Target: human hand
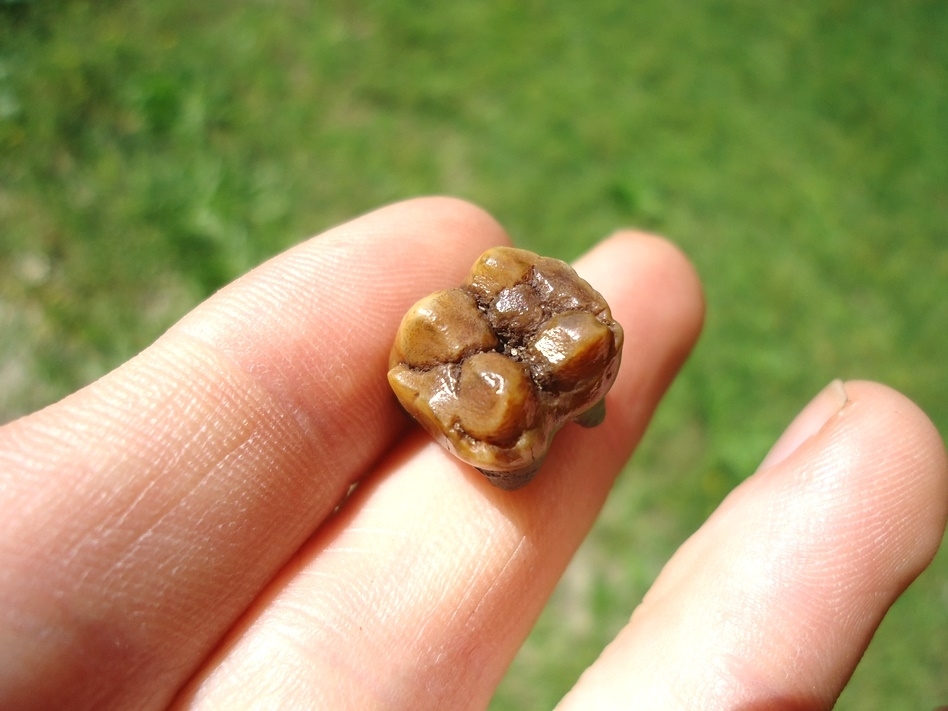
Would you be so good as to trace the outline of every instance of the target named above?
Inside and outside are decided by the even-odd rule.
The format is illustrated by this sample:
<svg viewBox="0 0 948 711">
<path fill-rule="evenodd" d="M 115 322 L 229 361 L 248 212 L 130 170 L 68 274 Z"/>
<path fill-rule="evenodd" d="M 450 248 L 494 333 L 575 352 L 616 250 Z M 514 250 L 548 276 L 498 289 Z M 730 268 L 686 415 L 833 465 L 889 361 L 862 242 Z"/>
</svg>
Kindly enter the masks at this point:
<svg viewBox="0 0 948 711">
<path fill-rule="evenodd" d="M 579 262 L 578 271 L 605 296 L 626 332 L 624 363 L 609 398 L 607 419 L 598 429 L 563 428 L 539 476 L 522 491 L 501 492 L 409 425 L 385 382 L 389 347 L 402 313 L 421 295 L 458 283 L 481 251 L 508 239 L 485 213 L 451 199 L 424 199 L 396 205 L 360 218 L 273 259 L 207 301 L 134 360 L 66 400 L 0 430 L 0 708 L 483 708 L 583 536 L 701 328 L 702 299 L 695 273 L 678 251 L 660 239 L 624 233 L 607 240 Z M 942 442 L 926 417 L 905 398 L 877 384 L 850 383 L 827 388 L 794 422 L 762 465 L 673 557 L 626 627 L 563 701 L 562 708 L 830 708 L 888 606 L 929 562 L 941 540 L 948 507 L 948 467 Z M 360 486 L 334 515 L 354 481 Z"/>
</svg>

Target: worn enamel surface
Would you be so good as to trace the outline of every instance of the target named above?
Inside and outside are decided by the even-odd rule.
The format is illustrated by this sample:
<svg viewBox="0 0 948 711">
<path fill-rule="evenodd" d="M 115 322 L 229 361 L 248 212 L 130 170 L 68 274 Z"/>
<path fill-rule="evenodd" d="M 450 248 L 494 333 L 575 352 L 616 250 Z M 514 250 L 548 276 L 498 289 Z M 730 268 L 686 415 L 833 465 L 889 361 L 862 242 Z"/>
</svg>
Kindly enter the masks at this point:
<svg viewBox="0 0 948 711">
<path fill-rule="evenodd" d="M 556 432 L 571 419 L 585 426 L 597 426 L 605 414 L 603 399 L 617 377 L 624 335 L 604 299 L 566 263 L 519 249 L 500 247 L 486 251 L 475 263 L 467 280 L 458 288 L 437 292 L 418 301 L 402 319 L 391 353 L 388 379 L 401 404 L 432 436 L 456 456 L 480 470 L 496 485 L 509 490 L 528 483 L 542 463 Z"/>
</svg>

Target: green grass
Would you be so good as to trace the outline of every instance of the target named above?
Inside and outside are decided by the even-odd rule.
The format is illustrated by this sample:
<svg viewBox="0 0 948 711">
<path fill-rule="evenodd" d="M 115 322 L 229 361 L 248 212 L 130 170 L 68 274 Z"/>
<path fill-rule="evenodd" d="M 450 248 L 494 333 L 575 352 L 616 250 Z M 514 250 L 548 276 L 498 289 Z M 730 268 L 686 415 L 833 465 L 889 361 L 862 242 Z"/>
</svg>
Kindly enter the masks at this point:
<svg viewBox="0 0 948 711">
<path fill-rule="evenodd" d="M 668 233 L 693 258 L 705 282 L 710 307 L 705 334 L 602 516 L 494 700 L 494 709 L 549 708 L 620 626 L 674 548 L 754 466 L 795 412 L 832 377 L 879 379 L 908 393 L 948 432 L 948 35 L 948 4 L 927 1 L 754 3 L 736 0 L 677 2 L 330 2 L 33 2 L 0 3 L 0 421 L 48 403 L 127 359 L 212 290 L 297 240 L 383 203 L 423 193 L 450 193 L 479 202 L 497 216 L 521 245 L 571 259 L 615 227 L 633 225 Z M 887 618 L 839 708 L 926 709 L 948 699 L 948 559 L 944 553 Z"/>
</svg>

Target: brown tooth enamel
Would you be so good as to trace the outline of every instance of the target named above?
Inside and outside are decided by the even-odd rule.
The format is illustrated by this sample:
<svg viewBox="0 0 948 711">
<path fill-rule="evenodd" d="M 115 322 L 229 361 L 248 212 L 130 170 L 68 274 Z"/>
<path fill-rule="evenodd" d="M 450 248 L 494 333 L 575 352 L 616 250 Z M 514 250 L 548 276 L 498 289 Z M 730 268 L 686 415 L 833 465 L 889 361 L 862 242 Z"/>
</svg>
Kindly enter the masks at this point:
<svg viewBox="0 0 948 711">
<path fill-rule="evenodd" d="M 544 459 L 556 432 L 571 419 L 585 426 L 596 426 L 604 416 L 604 397 L 617 376 L 624 334 L 603 298 L 566 263 L 521 249 L 498 247 L 487 251 L 476 261 L 467 280 L 460 287 L 437 292 L 418 301 L 402 319 L 390 357 L 389 381 L 402 406 L 438 441 L 461 460 L 479 469 L 493 484 L 505 489 L 517 489 L 530 481 Z"/>
</svg>

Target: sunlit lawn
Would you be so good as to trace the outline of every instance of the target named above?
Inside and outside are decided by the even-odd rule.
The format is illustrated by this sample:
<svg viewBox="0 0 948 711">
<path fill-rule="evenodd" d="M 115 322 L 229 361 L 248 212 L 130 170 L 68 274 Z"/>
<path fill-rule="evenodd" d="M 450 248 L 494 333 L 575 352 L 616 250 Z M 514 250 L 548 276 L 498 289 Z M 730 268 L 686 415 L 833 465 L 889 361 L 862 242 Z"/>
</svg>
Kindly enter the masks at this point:
<svg viewBox="0 0 948 711">
<path fill-rule="evenodd" d="M 210 292 L 295 241 L 380 204 L 422 193 L 449 193 L 476 201 L 499 217 L 520 245 L 571 259 L 613 229 L 630 224 L 667 233 L 693 258 L 705 282 L 709 308 L 706 333 L 595 528 L 495 699 L 495 709 L 549 708 L 623 623 L 670 553 L 755 465 L 794 413 L 832 377 L 879 379 L 909 393 L 946 433 L 948 418 L 948 4 L 933 2 L 796 2 L 764 6 L 746 2 L 369 2 L 33 2 L 0 4 L 0 421 L 53 401 L 129 357 Z M 892 610 L 839 708 L 920 709 L 948 702 L 948 558 L 944 555 Z"/>
</svg>

